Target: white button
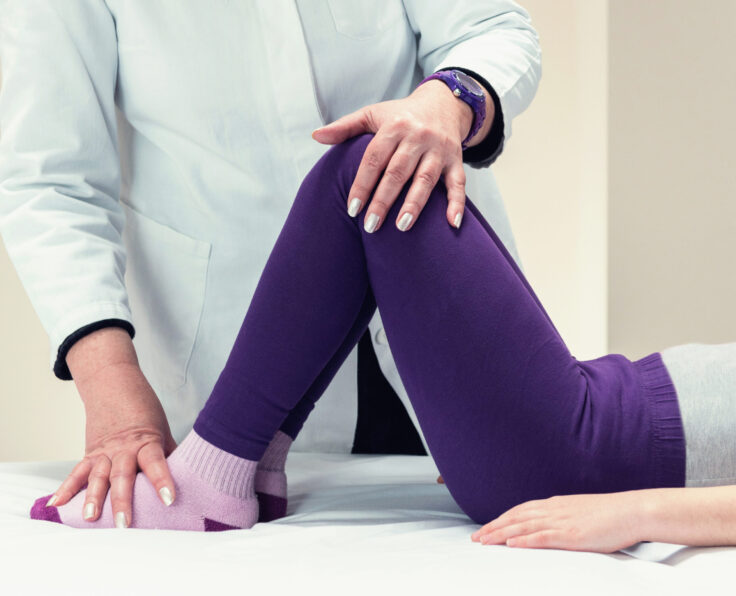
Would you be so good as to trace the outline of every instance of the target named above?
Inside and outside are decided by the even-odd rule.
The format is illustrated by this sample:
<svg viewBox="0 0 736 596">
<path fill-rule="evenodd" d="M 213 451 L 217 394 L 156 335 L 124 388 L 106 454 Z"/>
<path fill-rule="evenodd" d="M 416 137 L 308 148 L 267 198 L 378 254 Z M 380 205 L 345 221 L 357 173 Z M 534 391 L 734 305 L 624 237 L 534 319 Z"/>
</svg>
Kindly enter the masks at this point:
<svg viewBox="0 0 736 596">
<path fill-rule="evenodd" d="M 388 344 L 386 334 L 383 327 L 377 331 L 375 336 L 376 342 L 380 345 L 384 345 Z"/>
</svg>

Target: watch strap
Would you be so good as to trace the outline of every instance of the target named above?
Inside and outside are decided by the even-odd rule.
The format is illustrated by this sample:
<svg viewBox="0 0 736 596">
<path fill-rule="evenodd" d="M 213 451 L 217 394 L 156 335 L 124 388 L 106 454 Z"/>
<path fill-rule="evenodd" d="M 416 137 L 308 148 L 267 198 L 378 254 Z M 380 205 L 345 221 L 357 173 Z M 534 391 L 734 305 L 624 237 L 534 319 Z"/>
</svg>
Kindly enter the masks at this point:
<svg viewBox="0 0 736 596">
<path fill-rule="evenodd" d="M 469 105 L 473 111 L 473 119 L 469 133 L 462 142 L 462 149 L 467 150 L 467 144 L 477 133 L 483 125 L 486 115 L 485 98 L 477 96 L 469 91 L 465 87 L 454 75 L 453 71 L 457 71 L 466 74 L 463 70 L 457 69 L 449 69 L 445 68 L 430 75 L 421 81 L 420 85 L 430 80 L 436 79 L 441 80 L 449 87 L 455 96 Z"/>
</svg>

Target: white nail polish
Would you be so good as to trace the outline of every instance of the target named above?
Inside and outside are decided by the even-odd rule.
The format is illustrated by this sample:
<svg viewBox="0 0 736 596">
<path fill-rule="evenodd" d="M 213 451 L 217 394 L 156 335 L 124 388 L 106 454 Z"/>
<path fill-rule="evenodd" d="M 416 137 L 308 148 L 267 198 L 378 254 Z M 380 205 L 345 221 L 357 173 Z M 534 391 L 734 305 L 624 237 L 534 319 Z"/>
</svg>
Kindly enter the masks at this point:
<svg viewBox="0 0 736 596">
<path fill-rule="evenodd" d="M 351 217 L 355 217 L 357 214 L 363 202 L 357 197 L 351 200 L 349 206 L 348 212 Z"/>
<path fill-rule="evenodd" d="M 403 214 L 398 223 L 398 228 L 402 231 L 406 231 L 411 222 L 413 218 L 412 214 L 407 212 Z"/>
<path fill-rule="evenodd" d="M 95 514 L 95 504 L 93 503 L 87 503 L 84 508 L 84 511 L 83 516 L 85 520 L 88 520 L 93 518 Z"/>
<path fill-rule="evenodd" d="M 128 527 L 127 524 L 126 516 L 124 512 L 119 512 L 115 514 L 115 527 L 119 529 L 124 529 Z"/>
<path fill-rule="evenodd" d="M 364 228 L 368 233 L 372 233 L 375 230 L 379 220 L 379 216 L 372 212 L 367 218 L 365 222 Z"/>
<path fill-rule="evenodd" d="M 53 506 L 58 500 L 58 499 L 57 495 L 54 495 L 47 501 L 46 506 L 46 507 Z"/>
<path fill-rule="evenodd" d="M 161 497 L 166 506 L 170 506 L 173 502 L 173 498 L 170 491 L 168 487 L 163 487 L 158 491 Z"/>
<path fill-rule="evenodd" d="M 460 213 L 457 213 L 454 219 L 454 226 L 457 228 L 459 228 L 462 220 L 462 212 L 458 212 Z"/>
</svg>

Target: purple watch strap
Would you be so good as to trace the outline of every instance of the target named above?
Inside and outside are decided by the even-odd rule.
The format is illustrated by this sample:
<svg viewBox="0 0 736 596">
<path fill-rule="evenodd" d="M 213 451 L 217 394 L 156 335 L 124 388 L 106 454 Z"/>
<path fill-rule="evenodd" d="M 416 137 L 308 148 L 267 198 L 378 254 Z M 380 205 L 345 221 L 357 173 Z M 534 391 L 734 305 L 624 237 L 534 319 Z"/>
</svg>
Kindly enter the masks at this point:
<svg viewBox="0 0 736 596">
<path fill-rule="evenodd" d="M 470 92 L 454 74 L 458 72 L 466 77 L 465 73 L 452 69 L 448 70 L 440 70 L 427 77 L 420 82 L 420 85 L 430 80 L 436 79 L 441 80 L 448 86 L 455 96 L 464 101 L 470 106 L 474 114 L 473 121 L 469 133 L 462 142 L 462 149 L 465 150 L 470 139 L 474 137 L 480 129 L 485 121 L 486 113 L 485 97 L 476 95 Z M 478 83 L 478 88 L 482 88 Z"/>
</svg>

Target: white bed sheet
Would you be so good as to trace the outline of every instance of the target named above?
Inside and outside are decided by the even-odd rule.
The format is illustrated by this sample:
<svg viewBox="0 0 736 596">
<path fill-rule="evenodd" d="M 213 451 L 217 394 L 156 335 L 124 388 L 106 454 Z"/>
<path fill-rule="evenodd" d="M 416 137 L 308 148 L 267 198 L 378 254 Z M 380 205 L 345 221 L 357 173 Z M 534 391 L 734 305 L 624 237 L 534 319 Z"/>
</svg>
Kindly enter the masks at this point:
<svg viewBox="0 0 736 596">
<path fill-rule="evenodd" d="M 74 462 L 0 463 L 0 595 L 31 594 L 216 594 L 220 593 L 319 594 L 429 594 L 498 593 L 499 589 L 514 594 L 627 594 L 734 593 L 732 575 L 736 565 L 736 548 L 690 548 L 648 543 L 633 551 L 637 558 L 621 553 L 606 555 L 548 550 L 526 550 L 472 543 L 468 535 L 476 528 L 458 509 L 444 487 L 435 483 L 437 471 L 430 457 L 406 456 L 368 456 L 292 453 L 289 458 L 289 516 L 274 523 L 260 524 L 249 530 L 208 533 L 138 530 L 78 530 L 51 523 L 28 519 L 28 510 L 36 497 L 53 492 L 72 467 Z"/>
</svg>

